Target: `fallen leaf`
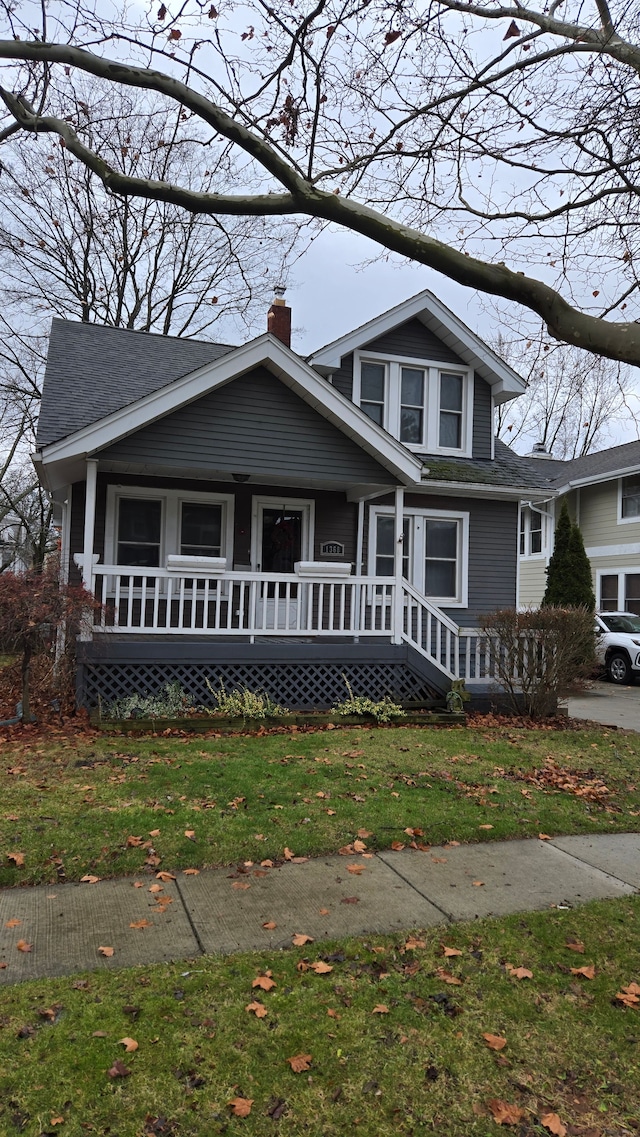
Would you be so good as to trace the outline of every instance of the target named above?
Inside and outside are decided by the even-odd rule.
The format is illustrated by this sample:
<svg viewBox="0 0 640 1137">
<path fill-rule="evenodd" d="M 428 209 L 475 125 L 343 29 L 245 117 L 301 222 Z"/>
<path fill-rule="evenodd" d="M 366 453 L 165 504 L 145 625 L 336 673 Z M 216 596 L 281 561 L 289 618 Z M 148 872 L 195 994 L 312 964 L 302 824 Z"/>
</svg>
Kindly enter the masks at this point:
<svg viewBox="0 0 640 1137">
<path fill-rule="evenodd" d="M 108 1033 L 107 1032 L 98 1030 L 92 1033 L 92 1037 L 99 1038 L 104 1038 L 108 1037 Z"/>
<path fill-rule="evenodd" d="M 312 1055 L 308 1054 L 300 1054 L 286 1059 L 294 1073 L 299 1073 L 304 1072 L 310 1069 L 310 1065 L 312 1061 Z"/>
<path fill-rule="evenodd" d="M 94 875 L 87 874 L 81 878 L 81 883 L 89 883 L 93 884 L 99 882 L 101 878 Z"/>
<path fill-rule="evenodd" d="M 370 837 L 373 835 L 372 831 L 369 831 L 363 828 L 357 829 L 357 834 L 358 838 L 362 838 L 365 839 Z"/>
<path fill-rule="evenodd" d="M 483 887 L 485 882 L 478 880 L 477 881 L 473 881 L 472 883 L 474 887 Z"/>
<path fill-rule="evenodd" d="M 235 890 L 247 890 L 251 887 L 250 883 L 241 881 L 234 881 L 231 887 Z"/>
<path fill-rule="evenodd" d="M 319 910 L 319 914 L 323 916 L 330 914 L 330 910 L 326 908 L 322 908 L 320 909 Z"/>
<path fill-rule="evenodd" d="M 539 833 L 538 835 L 538 839 L 541 840 L 546 841 L 550 841 L 553 839 L 548 834 L 544 833 Z"/>
<path fill-rule="evenodd" d="M 187 868 L 183 870 L 183 875 L 199 875 L 200 870 L 196 868 Z"/>
<path fill-rule="evenodd" d="M 310 969 L 314 971 L 317 974 L 327 974 L 333 971 L 333 967 L 329 965 L 323 961 L 318 961 L 309 965 Z"/>
<path fill-rule="evenodd" d="M 133 887 L 136 888 L 143 888 L 144 886 L 143 882 L 135 881 L 137 882 L 133 882 Z"/>
<path fill-rule="evenodd" d="M 6 859 L 13 862 L 16 867 L 23 867 L 25 862 L 25 854 L 20 852 L 13 853 L 6 853 Z"/>
<path fill-rule="evenodd" d="M 482 1035 L 488 1047 L 493 1050 L 498 1051 L 502 1050 L 507 1044 L 506 1038 L 487 1032 Z"/>
<path fill-rule="evenodd" d="M 249 1116 L 254 1099 L 246 1099 L 241 1097 L 237 1097 L 228 1102 L 228 1106 L 234 1115 L 243 1118 Z"/>
<path fill-rule="evenodd" d="M 291 861 L 293 859 L 294 855 L 292 851 L 287 847 L 285 847 L 283 855 L 284 855 L 285 860 Z"/>
<path fill-rule="evenodd" d="M 344 904 L 354 904 L 359 902 L 359 897 L 352 896 L 354 897 L 346 897 L 342 898 L 340 902 Z"/>
<path fill-rule="evenodd" d="M 23 939 L 20 939 L 16 945 L 16 949 L 24 953 L 28 953 L 32 951 L 33 945 L 29 943 Z"/>
<path fill-rule="evenodd" d="M 332 809 L 328 808 L 326 811 L 326 813 L 330 816 L 334 816 L 336 813 L 336 811 Z"/>
<path fill-rule="evenodd" d="M 126 847 L 140 847 L 143 843 L 143 837 L 139 836 L 129 835 L 126 840 Z"/>
<path fill-rule="evenodd" d="M 57 1117 L 51 1118 L 49 1124 L 53 1126 L 64 1124 L 64 1116 L 59 1116 Z"/>
<path fill-rule="evenodd" d="M 445 957 L 449 958 L 450 957 L 460 956 L 464 953 L 459 949 L 447 946 L 442 944 L 443 953 Z"/>
<path fill-rule="evenodd" d="M 419 940 L 413 937 L 409 937 L 404 946 L 406 950 L 411 950 L 422 949 L 426 947 L 425 941 Z"/>
<path fill-rule="evenodd" d="M 435 973 L 439 979 L 448 984 L 453 985 L 462 985 L 462 980 L 454 976 L 444 968 L 440 967 L 437 968 Z"/>
<path fill-rule="evenodd" d="M 374 1014 L 385 1014 L 389 1013 L 389 1009 L 386 1005 L 382 1004 L 377 1004 L 373 1009 L 371 1013 Z"/>
<path fill-rule="evenodd" d="M 114 948 L 109 946 L 99 946 L 97 950 L 104 956 L 109 958 L 114 955 Z"/>
<path fill-rule="evenodd" d="M 615 996 L 616 1000 L 621 1002 L 628 1007 L 636 1007 L 640 1002 L 640 985 L 632 981 L 627 987 L 623 987 Z"/>
<path fill-rule="evenodd" d="M 160 835 L 161 831 L 161 830 L 157 828 L 149 832 L 149 836 L 152 837 L 156 837 Z"/>
<path fill-rule="evenodd" d="M 187 838 L 192 840 L 195 839 L 195 831 L 191 829 L 189 829 L 184 831 L 184 836 Z"/>
<path fill-rule="evenodd" d="M 585 965 L 577 968 L 571 968 L 571 974 L 578 975 L 583 977 L 589 980 L 593 980 L 595 977 L 595 965 Z"/>
<path fill-rule="evenodd" d="M 156 873 L 156 878 L 166 882 L 177 879 L 175 875 L 165 870 L 162 870 Z"/>
<path fill-rule="evenodd" d="M 153 926 L 152 922 L 149 921 L 145 918 L 142 919 L 131 923 L 130 922 L 129 927 L 135 929 L 142 929 L 148 927 Z"/>
<path fill-rule="evenodd" d="M 567 1129 L 562 1123 L 557 1113 L 551 1112 L 544 1115 L 540 1118 L 541 1125 L 549 1130 L 549 1132 L 559 1137 L 566 1137 Z"/>
<path fill-rule="evenodd" d="M 21 919 L 13 918 L 5 923 L 5 927 L 10 928 L 16 927 L 21 924 Z"/>
<path fill-rule="evenodd" d="M 354 875 L 360 875 L 364 870 L 366 866 L 358 864 L 351 864 L 347 866 L 347 871 Z"/>
<path fill-rule="evenodd" d="M 266 1016 L 268 1012 L 266 1007 L 258 1001 L 253 1001 L 245 1006 L 245 1011 L 254 1013 L 257 1018 L 262 1018 Z"/>
<path fill-rule="evenodd" d="M 342 1017 L 341 1016 L 338 1012 L 331 1008 L 328 1008 L 327 1013 L 328 1016 L 338 1020 Z"/>
<path fill-rule="evenodd" d="M 138 1048 L 139 1045 L 137 1041 L 129 1037 L 125 1037 L 118 1040 L 119 1044 L 124 1045 L 126 1053 L 130 1053 L 135 1052 Z"/>
<path fill-rule="evenodd" d="M 269 975 L 265 975 L 263 976 L 258 976 L 252 983 L 252 988 L 258 987 L 265 991 L 269 991 L 277 985 Z"/>
<path fill-rule="evenodd" d="M 516 1105 L 508 1103 L 500 1099 L 492 1099 L 487 1102 L 487 1105 L 492 1114 L 494 1120 L 498 1124 L 517 1125 L 525 1114 L 525 1111 Z"/>
<path fill-rule="evenodd" d="M 269 921 L 262 924 L 262 927 L 267 930 L 273 930 L 277 927 L 277 923 L 274 921 Z"/>
<path fill-rule="evenodd" d="M 447 858 L 440 857 L 434 856 L 432 854 L 431 858 L 432 862 L 438 864 L 443 864 L 447 863 Z"/>
<path fill-rule="evenodd" d="M 293 934 L 292 942 L 293 946 L 304 946 L 305 944 L 314 942 L 313 937 L 299 933 Z"/>
<path fill-rule="evenodd" d="M 511 976 L 520 980 L 533 978 L 533 973 L 528 969 L 522 966 L 516 967 L 508 963 L 505 963 L 505 969 Z"/>
<path fill-rule="evenodd" d="M 479 824 L 479 829 L 484 830 L 491 830 L 495 827 L 491 824 L 481 824 L 480 826 Z"/>
<path fill-rule="evenodd" d="M 126 1077 L 131 1074 L 131 1070 L 124 1065 L 121 1060 L 116 1060 L 111 1068 L 109 1069 L 108 1074 L 111 1078 Z"/>
<path fill-rule="evenodd" d="M 575 940 L 567 940 L 564 946 L 568 949 L 579 953 L 584 954 L 585 948 L 583 943 Z"/>
<path fill-rule="evenodd" d="M 148 890 L 150 893 L 155 894 L 162 893 L 164 890 L 162 885 L 156 883 L 151 885 Z"/>
<path fill-rule="evenodd" d="M 391 849 L 394 851 L 402 851 L 405 847 L 404 843 L 397 841 L 393 841 L 391 844 Z"/>
</svg>

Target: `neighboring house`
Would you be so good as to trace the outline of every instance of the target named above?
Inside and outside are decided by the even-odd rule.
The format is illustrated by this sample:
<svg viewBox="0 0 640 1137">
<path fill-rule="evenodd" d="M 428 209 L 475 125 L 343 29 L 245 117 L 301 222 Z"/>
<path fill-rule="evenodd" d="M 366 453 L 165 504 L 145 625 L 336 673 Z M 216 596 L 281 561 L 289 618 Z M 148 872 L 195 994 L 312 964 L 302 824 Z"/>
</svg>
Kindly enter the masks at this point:
<svg viewBox="0 0 640 1137">
<path fill-rule="evenodd" d="M 8 512 L 0 520 L 0 573 L 7 571 L 17 573 L 25 573 L 29 567 L 26 551 L 27 540 L 23 523 L 13 512 Z"/>
<path fill-rule="evenodd" d="M 519 606 L 540 604 L 546 585 L 546 571 L 553 548 L 555 525 L 562 503 L 566 501 L 571 517 L 580 527 L 591 566 L 597 608 L 604 611 L 630 611 L 640 614 L 640 442 L 636 441 L 568 461 L 554 460 L 540 447 L 529 456 L 530 467 L 548 487 L 547 500 L 524 501 L 521 507 L 520 542 Z"/>
<path fill-rule="evenodd" d="M 485 611 L 516 604 L 519 501 L 548 496 L 537 467 L 494 440 L 494 406 L 524 392 L 524 381 L 429 292 L 424 292 L 304 359 L 289 347 L 291 312 L 278 297 L 268 314 L 269 333 L 238 347 L 53 320 L 37 442 L 36 466 L 62 511 L 62 569 L 81 578 L 103 603 L 102 616 L 79 644 L 79 695 L 89 705 L 177 679 L 199 699 L 207 698 L 206 682 L 263 687 L 288 706 L 326 706 L 346 695 L 345 675 L 356 693 L 423 701 L 443 694 L 458 675 L 480 690 L 488 688 L 490 663 L 475 629 Z"/>
</svg>

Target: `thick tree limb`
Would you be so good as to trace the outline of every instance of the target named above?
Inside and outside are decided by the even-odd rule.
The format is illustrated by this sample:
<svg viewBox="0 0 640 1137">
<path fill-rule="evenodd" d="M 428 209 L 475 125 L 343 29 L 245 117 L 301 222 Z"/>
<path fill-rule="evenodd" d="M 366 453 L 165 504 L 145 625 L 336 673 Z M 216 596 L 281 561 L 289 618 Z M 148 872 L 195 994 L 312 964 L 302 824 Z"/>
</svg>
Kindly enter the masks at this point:
<svg viewBox="0 0 640 1137">
<path fill-rule="evenodd" d="M 208 98 L 175 79 L 156 70 L 130 66 L 69 45 L 19 41 L 1 41 L 0 58 L 63 63 L 110 81 L 154 91 L 182 105 L 251 157 L 289 192 L 282 194 L 257 194 L 220 195 L 199 193 L 163 182 L 124 176 L 113 169 L 93 151 L 85 147 L 68 123 L 56 118 L 41 118 L 10 92 L 2 92 L 5 103 L 24 130 L 57 132 L 71 152 L 98 176 L 112 193 L 163 200 L 194 212 L 237 215 L 300 214 L 331 221 L 372 239 L 383 247 L 436 270 L 466 286 L 500 296 L 531 309 L 543 319 L 552 336 L 606 357 L 640 365 L 640 325 L 635 323 L 613 323 L 577 310 L 549 285 L 499 264 L 486 263 L 360 203 L 315 187 L 262 136 L 232 118 Z M 505 15 L 522 17 L 519 9 L 499 9 Z M 610 40 L 606 50 L 612 55 L 614 43 Z M 486 15 L 488 10 L 480 8 L 479 14 Z M 466 12 L 478 6 L 464 6 Z"/>
</svg>

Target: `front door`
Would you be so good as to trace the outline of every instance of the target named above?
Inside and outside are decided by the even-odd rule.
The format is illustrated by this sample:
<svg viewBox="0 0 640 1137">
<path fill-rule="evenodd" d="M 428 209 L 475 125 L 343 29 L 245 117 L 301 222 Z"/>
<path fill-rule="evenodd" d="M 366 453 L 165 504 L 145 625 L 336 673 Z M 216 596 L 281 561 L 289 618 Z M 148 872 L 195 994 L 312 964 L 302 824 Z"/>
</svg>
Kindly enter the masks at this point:
<svg viewBox="0 0 640 1137">
<path fill-rule="evenodd" d="M 254 499 L 254 528 L 252 546 L 253 570 L 267 574 L 294 574 L 296 562 L 309 560 L 312 545 L 313 502 L 297 499 L 282 500 L 270 499 Z M 286 581 L 279 582 L 272 580 L 262 582 L 257 591 L 256 625 L 265 629 L 289 631 L 302 629 L 303 621 L 304 588 L 297 583 Z"/>
</svg>

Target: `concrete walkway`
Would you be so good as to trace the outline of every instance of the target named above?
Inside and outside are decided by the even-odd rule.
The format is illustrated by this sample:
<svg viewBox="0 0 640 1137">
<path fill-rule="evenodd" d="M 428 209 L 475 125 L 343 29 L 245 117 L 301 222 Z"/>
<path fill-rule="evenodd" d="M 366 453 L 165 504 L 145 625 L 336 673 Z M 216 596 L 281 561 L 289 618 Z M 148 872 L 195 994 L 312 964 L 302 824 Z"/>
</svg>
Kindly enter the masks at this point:
<svg viewBox="0 0 640 1137">
<path fill-rule="evenodd" d="M 640 731 L 640 686 L 620 686 L 604 681 L 591 681 L 582 693 L 562 700 L 567 707 L 569 717 L 596 722 L 604 726 L 617 727 L 636 731 Z"/>
<path fill-rule="evenodd" d="M 640 891 L 640 834 L 561 837 L 550 841 L 526 840 L 435 848 L 426 853 L 408 849 L 370 855 L 330 856 L 268 869 L 253 866 L 204 870 L 194 876 L 178 871 L 174 880 L 160 881 L 150 875 L 89 883 L 0 890 L 0 964 L 0 983 L 13 984 L 29 978 L 66 975 L 80 971 L 118 968 L 172 960 L 191 959 L 203 954 L 287 948 L 296 932 L 321 940 L 361 934 L 402 932 L 457 921 L 560 906 L 573 907 L 593 899 L 621 897 Z M 30 952 L 17 949 L 19 940 L 32 945 Z M 101 955 L 100 947 L 114 948 L 112 956 Z"/>
</svg>

